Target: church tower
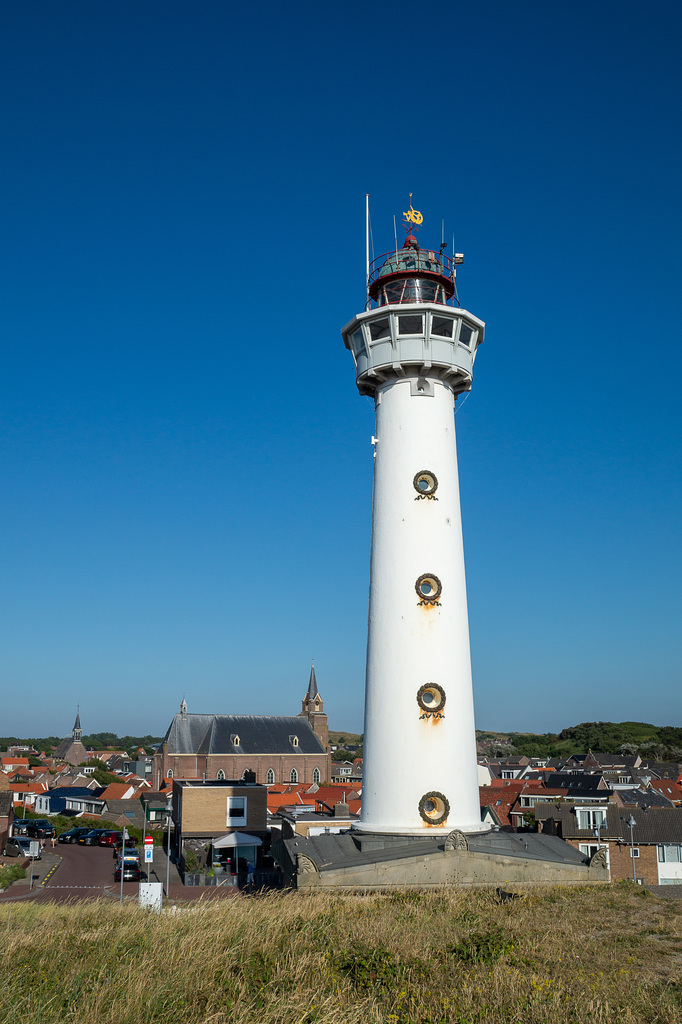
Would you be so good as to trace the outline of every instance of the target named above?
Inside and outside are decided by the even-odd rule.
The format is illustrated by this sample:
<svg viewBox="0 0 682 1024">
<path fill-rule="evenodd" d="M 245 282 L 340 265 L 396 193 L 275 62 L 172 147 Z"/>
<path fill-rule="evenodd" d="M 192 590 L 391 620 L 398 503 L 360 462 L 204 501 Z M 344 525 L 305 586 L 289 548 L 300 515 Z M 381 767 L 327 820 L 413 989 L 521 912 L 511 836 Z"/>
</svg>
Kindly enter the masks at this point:
<svg viewBox="0 0 682 1024">
<path fill-rule="evenodd" d="M 72 730 L 72 739 L 76 742 L 81 742 L 82 732 L 80 720 L 79 709 L 78 705 L 77 713 L 73 729 Z"/>
<path fill-rule="evenodd" d="M 328 747 L 328 717 L 324 712 L 323 702 L 318 689 L 313 660 L 307 691 L 302 701 L 302 710 L 298 717 L 306 717 L 315 733 L 324 745 Z"/>
</svg>

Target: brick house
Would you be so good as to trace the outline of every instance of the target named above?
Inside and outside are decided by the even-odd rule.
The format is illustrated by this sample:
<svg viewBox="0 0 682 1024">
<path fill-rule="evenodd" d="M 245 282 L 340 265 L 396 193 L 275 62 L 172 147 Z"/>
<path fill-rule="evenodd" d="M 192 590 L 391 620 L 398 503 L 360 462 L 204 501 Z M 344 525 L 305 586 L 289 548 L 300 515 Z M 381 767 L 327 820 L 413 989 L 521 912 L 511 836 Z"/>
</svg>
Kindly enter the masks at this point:
<svg viewBox="0 0 682 1024">
<path fill-rule="evenodd" d="M 200 861 L 205 863 L 206 848 L 230 833 L 239 832 L 255 837 L 261 841 L 268 838 L 267 787 L 239 779 L 220 781 L 208 781 L 174 780 L 172 795 L 172 819 L 174 827 L 174 849 L 176 859 L 184 864 L 185 856 L 189 850 L 194 850 Z"/>
<path fill-rule="evenodd" d="M 635 878 L 644 884 L 653 885 L 682 884 L 682 809 L 673 807 L 621 807 L 614 801 L 599 806 L 561 803 L 537 803 L 535 809 L 537 823 L 545 830 L 549 818 L 553 819 L 558 834 L 587 857 L 592 856 L 599 847 L 606 848 L 611 881 Z M 635 823 L 631 834 L 628 823 L 631 813 Z"/>
<path fill-rule="evenodd" d="M 14 818 L 14 807 L 11 793 L 7 790 L 0 792 L 0 854 L 4 851 L 7 840 L 10 832 L 10 828 Z"/>
<path fill-rule="evenodd" d="M 205 714 L 190 714 L 184 700 L 169 727 L 154 760 L 153 783 L 159 788 L 164 778 L 216 781 L 244 778 L 247 772 L 258 784 L 267 785 L 297 783 L 320 784 L 331 778 L 331 762 L 327 747 L 327 719 L 317 687 L 313 668 L 308 689 L 302 703 L 302 712 L 296 717 Z"/>
</svg>

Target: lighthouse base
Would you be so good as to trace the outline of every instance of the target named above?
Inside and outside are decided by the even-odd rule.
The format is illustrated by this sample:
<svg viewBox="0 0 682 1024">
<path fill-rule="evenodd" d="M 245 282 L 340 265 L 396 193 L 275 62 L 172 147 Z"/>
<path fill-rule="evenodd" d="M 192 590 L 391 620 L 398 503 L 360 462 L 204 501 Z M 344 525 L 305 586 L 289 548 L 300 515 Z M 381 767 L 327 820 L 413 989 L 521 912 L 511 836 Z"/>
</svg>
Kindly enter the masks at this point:
<svg viewBox="0 0 682 1024">
<path fill-rule="evenodd" d="M 471 836 L 456 832 L 446 837 L 415 837 L 346 832 L 305 837 L 291 832 L 273 843 L 272 852 L 282 869 L 289 886 L 298 889 L 322 888 L 364 890 L 377 890 L 398 887 L 424 888 L 448 885 L 580 884 L 609 882 L 609 870 L 598 857 L 591 865 L 584 855 L 556 836 L 533 833 L 493 833 Z"/>
</svg>

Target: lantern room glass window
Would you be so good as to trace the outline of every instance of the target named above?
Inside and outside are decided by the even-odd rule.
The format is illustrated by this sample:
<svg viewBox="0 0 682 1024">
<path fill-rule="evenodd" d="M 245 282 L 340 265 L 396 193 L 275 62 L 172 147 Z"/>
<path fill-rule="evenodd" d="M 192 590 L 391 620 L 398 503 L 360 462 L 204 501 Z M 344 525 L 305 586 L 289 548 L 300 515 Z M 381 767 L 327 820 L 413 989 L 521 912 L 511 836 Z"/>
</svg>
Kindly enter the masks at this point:
<svg viewBox="0 0 682 1024">
<path fill-rule="evenodd" d="M 440 337 L 452 338 L 453 334 L 454 321 L 440 316 L 435 315 L 432 317 L 431 334 Z"/>
<path fill-rule="evenodd" d="M 420 315 L 406 315 L 398 317 L 398 335 L 416 335 L 423 334 L 423 317 Z"/>
<path fill-rule="evenodd" d="M 361 327 L 350 336 L 350 343 L 352 352 L 357 355 L 365 350 L 363 334 Z"/>
<path fill-rule="evenodd" d="M 459 341 L 466 347 L 471 349 L 475 345 L 477 334 L 470 326 L 463 322 L 462 321 L 460 328 Z"/>
<path fill-rule="evenodd" d="M 379 305 L 391 303 L 428 302 L 446 303 L 446 297 L 444 287 L 436 281 L 420 278 L 406 278 L 401 280 L 385 283 L 380 289 L 377 301 Z"/>
<path fill-rule="evenodd" d="M 390 338 L 390 327 L 388 317 L 375 321 L 371 322 L 369 326 L 371 340 L 376 341 Z"/>
</svg>

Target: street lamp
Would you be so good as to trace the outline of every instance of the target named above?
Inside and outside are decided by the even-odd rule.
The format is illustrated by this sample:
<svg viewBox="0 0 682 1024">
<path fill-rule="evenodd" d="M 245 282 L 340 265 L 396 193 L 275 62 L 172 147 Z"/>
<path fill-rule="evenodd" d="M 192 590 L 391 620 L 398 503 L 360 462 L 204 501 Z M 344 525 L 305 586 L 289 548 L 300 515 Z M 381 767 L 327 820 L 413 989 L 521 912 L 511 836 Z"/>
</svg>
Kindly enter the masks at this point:
<svg viewBox="0 0 682 1024">
<path fill-rule="evenodd" d="M 626 823 L 630 830 L 631 852 L 633 875 L 633 882 L 636 882 L 636 876 L 634 852 L 634 841 L 633 837 L 636 821 L 631 813 Z"/>
<path fill-rule="evenodd" d="M 166 899 L 169 895 L 170 863 L 170 830 L 171 822 L 172 800 L 172 791 L 168 797 L 166 808 L 167 818 L 167 857 L 166 880 Z"/>
</svg>

